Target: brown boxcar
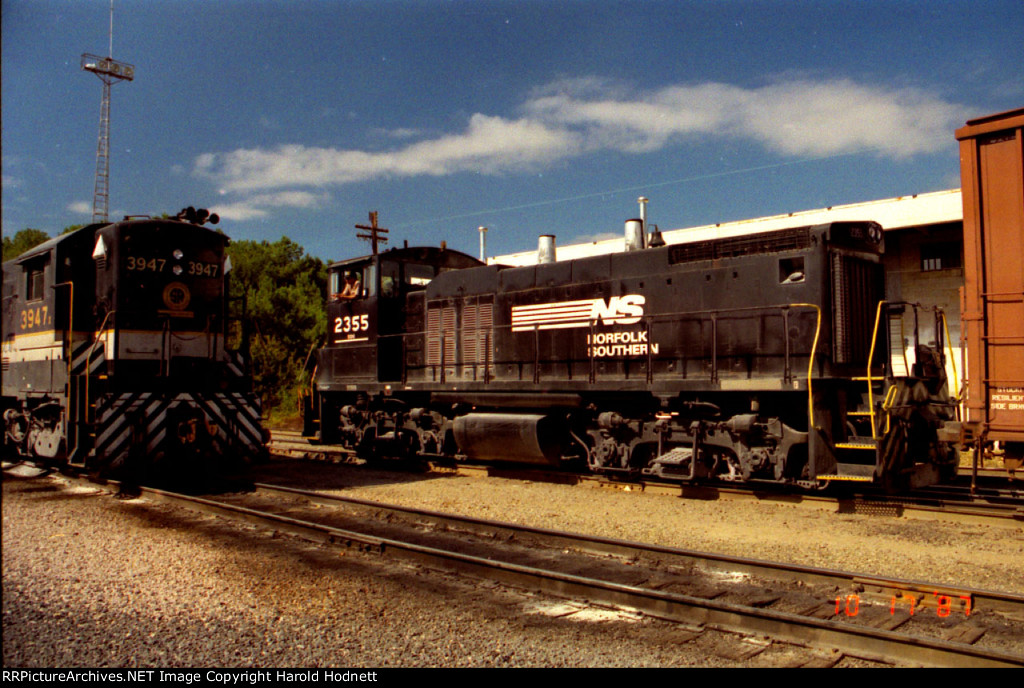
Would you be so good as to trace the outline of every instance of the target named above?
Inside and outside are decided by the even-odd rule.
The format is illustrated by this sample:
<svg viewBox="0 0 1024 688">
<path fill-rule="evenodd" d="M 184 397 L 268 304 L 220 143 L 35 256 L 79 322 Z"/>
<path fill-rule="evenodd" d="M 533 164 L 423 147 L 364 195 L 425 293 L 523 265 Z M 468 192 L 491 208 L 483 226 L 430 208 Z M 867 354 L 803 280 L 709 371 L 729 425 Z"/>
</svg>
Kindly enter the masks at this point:
<svg viewBox="0 0 1024 688">
<path fill-rule="evenodd" d="M 968 380 L 965 424 L 969 438 L 979 442 L 998 441 L 1007 443 L 1007 461 L 1019 462 L 1024 446 L 1024 112 L 1023 108 L 969 121 L 955 133 L 959 142 L 964 218 L 965 283 L 962 301 L 963 336 Z"/>
</svg>

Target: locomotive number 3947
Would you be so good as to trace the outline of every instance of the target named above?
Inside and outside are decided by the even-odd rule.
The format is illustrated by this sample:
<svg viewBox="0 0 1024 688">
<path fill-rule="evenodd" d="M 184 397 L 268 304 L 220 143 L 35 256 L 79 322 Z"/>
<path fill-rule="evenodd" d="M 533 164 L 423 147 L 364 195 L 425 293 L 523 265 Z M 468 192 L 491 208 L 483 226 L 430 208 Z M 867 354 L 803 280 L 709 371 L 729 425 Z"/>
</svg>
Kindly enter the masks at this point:
<svg viewBox="0 0 1024 688">
<path fill-rule="evenodd" d="M 369 317 L 367 313 L 361 315 L 357 315 L 338 317 L 335 318 L 334 329 L 334 333 L 353 333 L 369 330 Z"/>
</svg>

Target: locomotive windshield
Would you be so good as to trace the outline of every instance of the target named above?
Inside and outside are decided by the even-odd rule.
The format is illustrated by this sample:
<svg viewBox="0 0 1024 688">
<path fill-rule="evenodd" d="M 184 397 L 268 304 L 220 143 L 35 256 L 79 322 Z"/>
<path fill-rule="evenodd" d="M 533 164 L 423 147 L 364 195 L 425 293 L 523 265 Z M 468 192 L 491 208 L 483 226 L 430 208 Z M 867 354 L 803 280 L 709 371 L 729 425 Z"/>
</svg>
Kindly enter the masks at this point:
<svg viewBox="0 0 1024 688">
<path fill-rule="evenodd" d="M 432 280 L 435 275 L 435 266 L 415 264 L 406 264 L 405 277 L 405 282 L 414 289 L 425 287 Z"/>
<path fill-rule="evenodd" d="M 331 300 L 342 299 L 346 300 L 380 296 L 389 298 L 424 289 L 438 273 L 437 267 L 428 264 L 386 261 L 370 262 L 359 264 L 350 263 L 334 267 L 330 273 L 329 290 Z M 380 275 L 379 284 L 377 279 L 378 267 Z"/>
</svg>

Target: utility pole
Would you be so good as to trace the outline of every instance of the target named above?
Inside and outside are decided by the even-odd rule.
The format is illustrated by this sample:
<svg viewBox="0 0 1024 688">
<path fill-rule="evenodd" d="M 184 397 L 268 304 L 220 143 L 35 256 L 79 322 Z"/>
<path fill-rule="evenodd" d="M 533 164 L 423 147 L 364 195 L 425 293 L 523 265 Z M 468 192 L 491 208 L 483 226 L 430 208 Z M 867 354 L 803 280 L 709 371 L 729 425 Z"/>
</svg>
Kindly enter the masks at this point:
<svg viewBox="0 0 1024 688">
<path fill-rule="evenodd" d="M 378 226 L 378 211 L 371 211 L 369 214 L 370 225 L 355 225 L 355 229 L 365 230 L 369 232 L 368 234 L 357 234 L 358 238 L 370 240 L 372 248 L 372 255 L 378 254 L 378 243 L 388 243 L 388 238 L 379 235 L 388 233 L 389 230 Z"/>
</svg>

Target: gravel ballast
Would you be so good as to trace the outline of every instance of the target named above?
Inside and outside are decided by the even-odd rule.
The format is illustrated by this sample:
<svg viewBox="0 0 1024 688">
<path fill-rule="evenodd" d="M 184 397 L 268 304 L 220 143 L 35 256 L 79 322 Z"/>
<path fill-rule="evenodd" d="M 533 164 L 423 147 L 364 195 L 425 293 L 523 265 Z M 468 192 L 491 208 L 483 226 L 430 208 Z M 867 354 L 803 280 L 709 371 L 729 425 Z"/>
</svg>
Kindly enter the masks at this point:
<svg viewBox="0 0 1024 688">
<path fill-rule="evenodd" d="M 800 664 L 814 655 L 780 646 L 758 655 L 736 637 L 696 636 L 655 620 L 566 613 L 556 601 L 402 566 L 374 556 L 327 550 L 262 530 L 139 500 L 117 500 L 104 491 L 67 485 L 61 478 L 4 479 L 3 488 L 3 654 L 5 667 L 377 666 L 748 666 Z M 1024 543 L 1019 529 L 842 515 L 778 505 L 688 501 L 659 495 L 634 494 L 528 482 L 439 475 L 420 476 L 339 466 L 302 464 L 297 481 L 364 498 L 510 521 L 747 556 L 1021 592 Z M 273 463 L 260 471 L 280 472 Z"/>
<path fill-rule="evenodd" d="M 303 471 L 295 473 L 288 484 L 406 506 L 682 548 L 857 572 L 869 576 L 897 577 L 950 585 L 1024 593 L 1024 529 L 1019 521 L 1000 525 L 962 524 L 904 516 L 835 513 L 835 506 L 817 509 L 776 500 L 713 500 L 685 499 L 667 495 L 504 479 L 486 479 L 448 474 L 419 475 L 369 470 L 364 468 L 306 463 Z M 268 482 L 281 473 L 273 465 L 263 468 Z"/>
</svg>

